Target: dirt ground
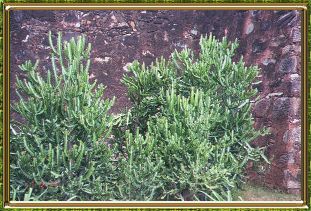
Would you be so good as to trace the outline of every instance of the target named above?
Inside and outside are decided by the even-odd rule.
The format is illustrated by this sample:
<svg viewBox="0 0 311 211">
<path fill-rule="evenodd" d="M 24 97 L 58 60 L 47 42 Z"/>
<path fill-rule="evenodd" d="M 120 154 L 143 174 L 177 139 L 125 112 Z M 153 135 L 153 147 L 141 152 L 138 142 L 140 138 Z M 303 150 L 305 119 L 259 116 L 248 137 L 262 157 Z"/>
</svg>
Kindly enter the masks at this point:
<svg viewBox="0 0 311 211">
<path fill-rule="evenodd" d="M 301 200 L 301 196 L 298 194 L 289 194 L 276 189 L 271 189 L 264 187 L 248 183 L 244 184 L 246 185 L 243 185 L 242 189 L 235 193 L 234 192 L 233 200 L 236 201 L 296 201 Z"/>
</svg>

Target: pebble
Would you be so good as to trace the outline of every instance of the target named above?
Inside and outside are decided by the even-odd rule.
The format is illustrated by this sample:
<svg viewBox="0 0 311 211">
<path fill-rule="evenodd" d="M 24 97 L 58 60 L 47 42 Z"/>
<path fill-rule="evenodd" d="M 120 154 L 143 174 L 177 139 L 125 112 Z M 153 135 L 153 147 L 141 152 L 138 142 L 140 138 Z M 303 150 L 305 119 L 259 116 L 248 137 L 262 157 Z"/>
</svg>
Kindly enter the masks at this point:
<svg viewBox="0 0 311 211">
<path fill-rule="evenodd" d="M 137 31 L 136 26 L 134 22 L 135 21 L 130 21 L 130 23 L 129 23 L 133 31 Z"/>
<path fill-rule="evenodd" d="M 268 98 L 278 96 L 282 96 L 283 94 L 283 92 L 278 92 L 276 93 L 271 93 L 266 96 L 266 98 Z"/>
<path fill-rule="evenodd" d="M 21 41 L 23 42 L 27 42 L 29 38 L 29 35 L 27 35 L 25 39 Z"/>
<path fill-rule="evenodd" d="M 190 34 L 197 35 L 198 33 L 198 31 L 196 29 L 192 29 L 190 32 L 192 33 Z"/>
<path fill-rule="evenodd" d="M 276 62 L 276 60 L 274 59 L 269 58 L 265 58 L 263 62 L 261 63 L 266 66 L 272 63 L 275 64 Z"/>
<path fill-rule="evenodd" d="M 254 24 L 253 23 L 249 23 L 249 25 L 248 25 L 246 30 L 246 34 L 250 34 L 254 29 Z"/>
<path fill-rule="evenodd" d="M 130 70 L 128 69 L 131 64 L 132 66 L 132 63 L 127 63 L 125 64 L 127 65 L 123 66 L 123 70 L 127 72 Z"/>
</svg>

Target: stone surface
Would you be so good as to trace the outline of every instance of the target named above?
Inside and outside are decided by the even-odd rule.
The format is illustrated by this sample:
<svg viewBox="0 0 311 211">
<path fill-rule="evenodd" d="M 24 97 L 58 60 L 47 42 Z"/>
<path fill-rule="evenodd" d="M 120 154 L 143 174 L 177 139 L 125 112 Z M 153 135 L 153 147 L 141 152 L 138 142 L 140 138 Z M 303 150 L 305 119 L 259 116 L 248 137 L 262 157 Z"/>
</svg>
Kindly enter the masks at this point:
<svg viewBox="0 0 311 211">
<path fill-rule="evenodd" d="M 276 99 L 275 99 L 272 110 L 272 114 L 271 115 L 272 121 L 276 122 L 279 121 L 286 121 L 284 120 L 288 119 L 288 115 L 290 110 L 290 98 L 286 97 L 281 97 Z"/>
<path fill-rule="evenodd" d="M 246 32 L 244 33 L 249 34 L 254 30 L 254 24 L 250 22 L 250 24 L 249 22 L 247 26 L 246 27 Z"/>
<path fill-rule="evenodd" d="M 287 182 L 287 188 L 290 189 L 299 189 L 301 185 L 299 182 L 290 180 Z"/>
<path fill-rule="evenodd" d="M 292 97 L 300 97 L 301 95 L 301 77 L 299 74 L 295 73 L 296 74 L 291 74 L 283 77 L 277 85 L 276 83 L 273 87 L 275 90 L 276 91 L 284 92 L 285 96 Z"/>
<path fill-rule="evenodd" d="M 299 27 L 295 27 L 291 30 L 291 34 L 290 35 L 294 43 L 295 42 L 300 42 L 301 40 L 301 28 Z"/>
<path fill-rule="evenodd" d="M 296 119 L 300 119 L 301 117 L 301 99 L 299 98 L 294 97 L 290 99 L 290 106 L 291 104 L 290 108 L 289 113 L 290 120 Z"/>
<path fill-rule="evenodd" d="M 256 103 L 253 109 L 253 111 L 256 117 L 264 117 L 266 116 L 268 111 L 270 107 L 270 105 L 271 103 L 269 98 L 265 98 L 261 100 Z"/>
<path fill-rule="evenodd" d="M 283 142 L 286 144 L 291 143 L 300 142 L 301 138 L 301 127 L 297 127 L 293 128 L 285 132 L 283 138 Z"/>
<path fill-rule="evenodd" d="M 279 65 L 279 71 L 282 73 L 296 72 L 297 63 L 297 59 L 294 55 L 293 57 L 286 57 L 283 59 L 281 61 Z"/>
<path fill-rule="evenodd" d="M 283 48 L 282 49 L 282 55 L 294 55 L 296 53 L 301 53 L 301 46 L 292 44 L 293 45 L 288 45 Z"/>
<path fill-rule="evenodd" d="M 262 64 L 266 66 L 270 64 L 275 64 L 276 62 L 276 60 L 271 58 L 265 58 L 262 63 Z"/>
</svg>

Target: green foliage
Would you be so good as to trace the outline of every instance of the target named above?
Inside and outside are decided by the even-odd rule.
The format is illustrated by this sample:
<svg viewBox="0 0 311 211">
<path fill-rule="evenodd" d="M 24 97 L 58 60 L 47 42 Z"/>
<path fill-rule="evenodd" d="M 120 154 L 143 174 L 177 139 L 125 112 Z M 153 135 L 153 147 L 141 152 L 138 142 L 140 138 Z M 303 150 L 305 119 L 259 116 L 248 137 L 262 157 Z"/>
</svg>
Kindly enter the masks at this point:
<svg viewBox="0 0 311 211">
<path fill-rule="evenodd" d="M 128 139 L 134 131 L 139 130 L 142 135 L 135 138 L 130 142 L 147 142 L 149 147 L 143 147 L 135 156 L 147 155 L 142 160 L 135 158 L 133 166 L 145 165 L 149 164 L 144 160 L 150 160 L 156 163 L 162 162 L 160 169 L 150 161 L 150 168 L 159 175 L 154 179 L 155 174 L 150 174 L 150 179 L 146 179 L 146 175 L 134 175 L 142 178 L 138 179 L 133 179 L 131 183 L 134 187 L 143 178 L 150 182 L 155 181 L 150 187 L 158 187 L 151 197 L 156 200 L 231 200 L 231 191 L 239 185 L 243 178 L 243 170 L 249 160 L 257 161 L 261 158 L 267 160 L 263 152 L 263 148 L 255 148 L 250 145 L 251 141 L 258 137 L 267 133 L 265 130 L 257 131 L 253 128 L 250 99 L 256 96 L 256 90 L 252 89 L 251 84 L 255 79 L 258 72 L 258 67 L 246 67 L 241 59 L 236 63 L 231 60 L 238 45 L 237 42 L 229 43 L 225 38 L 220 42 L 212 36 L 200 38 L 201 51 L 197 59 L 189 48 L 179 52 L 175 51 L 168 62 L 161 58 L 148 68 L 135 61 L 130 70 L 134 76 L 125 76 L 123 81 L 128 88 L 130 97 L 134 106 L 127 116 L 126 125 L 130 132 L 124 137 L 123 141 Z M 141 145 L 126 145 L 127 152 L 135 150 L 135 146 Z M 133 188 L 131 195 L 139 194 Z"/>
<path fill-rule="evenodd" d="M 134 107 L 126 113 L 121 114 L 122 118 L 108 114 L 113 101 L 101 99 L 104 90 L 103 86 L 90 83 L 88 74 L 90 63 L 89 57 L 91 45 L 86 46 L 84 36 L 63 43 L 59 33 L 56 47 L 52 43 L 52 38 L 50 33 L 51 59 L 52 71 L 48 70 L 44 79 L 38 72 L 38 61 L 34 64 L 29 61 L 19 67 L 25 74 L 25 80 L 17 79 L 17 93 L 21 100 L 12 107 L 23 118 L 19 121 L 11 121 L 11 199 L 16 200 L 98 200 L 102 201 L 113 200 L 143 201 L 158 200 L 231 200 L 231 193 L 243 180 L 243 171 L 248 161 L 264 158 L 263 149 L 253 148 L 249 143 L 266 131 L 254 131 L 250 101 L 257 93 L 249 86 L 255 79 L 258 69 L 254 67 L 245 67 L 242 58 L 236 63 L 231 60 L 238 43 L 230 43 L 224 38 L 221 43 L 213 37 L 202 37 L 200 42 L 201 52 L 197 57 L 188 48 L 180 52 L 175 51 L 170 60 L 160 59 L 148 68 L 135 61 L 130 69 L 133 75 L 124 77 L 123 81 L 128 88 L 128 92 Z"/>
<path fill-rule="evenodd" d="M 89 57 L 91 45 L 86 46 L 84 37 L 80 37 L 76 40 L 72 38 L 69 42 L 62 42 L 61 33 L 58 34 L 57 45 L 53 45 L 50 32 L 50 45 L 52 50 L 51 57 L 52 71 L 48 70 L 45 79 L 41 77 L 38 71 L 38 61 L 34 64 L 29 60 L 19 67 L 27 77 L 23 80 L 17 78 L 17 93 L 21 100 L 12 107 L 22 117 L 21 121 L 11 121 L 10 157 L 11 171 L 10 178 L 11 184 L 11 196 L 13 200 L 108 200 L 110 192 L 107 188 L 113 182 L 114 168 L 111 161 L 113 149 L 109 148 L 108 143 L 115 120 L 108 112 L 113 103 L 109 100 L 101 100 L 105 88 L 101 84 L 96 88 L 96 81 L 90 84 L 88 74 L 90 63 Z"/>
<path fill-rule="evenodd" d="M 120 177 L 118 182 L 116 185 L 115 198 L 118 200 L 135 201 L 146 201 L 155 200 L 158 188 L 161 183 L 159 175 L 163 164 L 162 158 L 155 156 L 149 156 L 155 152 L 153 152 L 154 148 L 154 141 L 148 137 L 143 138 L 138 129 L 134 135 L 128 131 L 126 131 L 126 142 L 124 147 L 124 151 L 119 162 L 119 167 Z"/>
</svg>

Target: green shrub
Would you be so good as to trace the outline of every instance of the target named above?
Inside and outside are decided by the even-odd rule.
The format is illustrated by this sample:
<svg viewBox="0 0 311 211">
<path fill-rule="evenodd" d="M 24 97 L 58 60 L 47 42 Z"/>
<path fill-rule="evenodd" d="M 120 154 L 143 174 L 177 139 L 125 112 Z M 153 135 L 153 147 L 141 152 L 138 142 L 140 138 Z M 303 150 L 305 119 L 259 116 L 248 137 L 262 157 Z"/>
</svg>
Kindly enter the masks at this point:
<svg viewBox="0 0 311 211">
<path fill-rule="evenodd" d="M 144 138 L 140 133 L 138 129 L 134 135 L 128 131 L 125 132 L 126 142 L 123 151 L 123 153 L 119 160 L 119 166 L 120 177 L 117 184 L 115 189 L 114 196 L 116 200 L 135 201 L 146 201 L 155 200 L 157 197 L 157 192 L 162 182 L 159 176 L 161 173 L 161 169 L 163 165 L 162 157 L 158 156 L 150 156 L 154 154 L 154 140 L 148 137 Z"/>
<path fill-rule="evenodd" d="M 131 181 L 132 186 L 139 186 L 139 181 L 144 179 L 150 182 L 155 181 L 149 186 L 157 188 L 151 197 L 156 200 L 230 200 L 232 190 L 238 186 L 243 180 L 243 171 L 248 161 L 253 160 L 258 161 L 261 157 L 266 160 L 262 149 L 251 147 L 250 142 L 260 136 L 266 134 L 266 130 L 256 131 L 253 127 L 254 123 L 251 114 L 250 99 L 256 96 L 256 90 L 252 89 L 251 84 L 255 79 L 258 72 L 257 66 L 246 67 L 241 59 L 236 63 L 231 60 L 238 45 L 237 42 L 229 43 L 225 38 L 220 42 L 210 35 L 209 39 L 203 36 L 200 41 L 201 51 L 197 59 L 191 50 L 187 49 L 180 52 L 175 51 L 170 60 L 160 59 L 148 68 L 135 61 L 130 69 L 134 76 L 125 76 L 123 81 L 128 88 L 130 98 L 134 105 L 128 115 L 127 126 L 130 134 L 139 129 L 142 135 L 134 139 L 130 143 L 147 142 L 149 147 L 143 147 L 135 154 L 131 165 L 136 166 L 149 164 L 144 160 L 151 160 L 149 168 L 155 169 L 154 163 L 157 159 L 161 159 L 162 165 L 157 168 L 157 180 L 152 173 L 149 180 L 144 174 L 135 173 L 135 178 L 142 177 Z M 125 144 L 127 152 L 139 150 L 134 147 L 140 147 L 140 144 Z M 131 195 L 140 194 L 137 190 L 133 189 Z M 145 154 L 144 159 L 137 159 L 141 154 Z M 125 141 L 134 135 L 122 137 Z M 128 175 L 134 175 L 133 171 Z"/>
<path fill-rule="evenodd" d="M 201 52 L 197 57 L 189 48 L 179 52 L 175 51 L 169 61 L 161 58 L 148 68 L 135 61 L 130 68 L 133 76 L 124 76 L 123 81 L 127 88 L 133 106 L 128 112 L 115 116 L 108 113 L 114 101 L 102 99 L 104 90 L 103 86 L 90 83 L 88 73 L 90 62 L 89 56 L 91 48 L 90 43 L 86 48 L 84 36 L 63 43 L 61 34 L 58 35 L 57 46 L 53 46 L 50 33 L 51 57 L 52 71 L 48 71 L 43 79 L 38 72 L 38 61 L 34 64 L 29 61 L 19 67 L 25 74 L 25 80 L 17 79 L 17 92 L 21 100 L 12 107 L 21 117 L 21 121 L 11 120 L 10 159 L 11 200 L 122 200 L 139 201 L 162 200 L 231 200 L 231 193 L 243 180 L 243 170 L 249 160 L 266 159 L 262 149 L 251 147 L 250 142 L 261 135 L 266 134 L 265 130 L 254 131 L 250 100 L 256 96 L 256 91 L 250 86 L 259 71 L 256 67 L 246 67 L 241 59 L 236 63 L 231 61 L 238 42 L 230 43 L 225 39 L 221 42 L 212 37 L 202 37 L 200 42 Z"/>
<path fill-rule="evenodd" d="M 114 101 L 101 99 L 105 88 L 100 85 L 96 88 L 96 82 L 90 83 L 88 74 L 90 63 L 89 57 L 91 45 L 86 46 L 84 37 L 79 37 L 63 43 L 59 32 L 56 48 L 52 43 L 51 34 L 49 35 L 52 52 L 51 57 L 52 71 L 48 70 L 44 79 L 38 72 L 38 60 L 34 65 L 30 60 L 20 66 L 26 77 L 23 81 L 17 78 L 17 93 L 21 100 L 12 107 L 22 118 L 21 122 L 11 120 L 10 159 L 10 166 L 11 196 L 12 200 L 110 200 L 112 184 L 114 182 L 115 166 L 112 161 L 114 157 L 112 148 L 109 148 L 107 141 L 111 138 L 111 130 L 117 120 L 107 113 Z"/>
</svg>

